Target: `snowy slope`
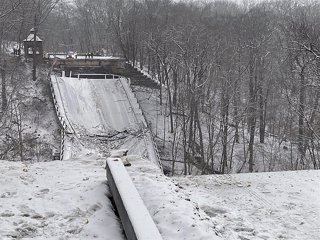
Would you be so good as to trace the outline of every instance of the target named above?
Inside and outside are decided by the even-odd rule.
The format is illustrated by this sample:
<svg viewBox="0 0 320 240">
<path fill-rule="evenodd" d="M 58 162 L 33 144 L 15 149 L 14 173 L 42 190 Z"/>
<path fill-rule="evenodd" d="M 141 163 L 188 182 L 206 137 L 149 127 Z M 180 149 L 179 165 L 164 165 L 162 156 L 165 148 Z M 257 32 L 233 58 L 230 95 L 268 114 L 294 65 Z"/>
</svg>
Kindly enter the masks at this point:
<svg viewBox="0 0 320 240">
<path fill-rule="evenodd" d="M 273 240 L 277 239 L 300 240 L 320 240 L 320 171 L 302 171 L 247 174 L 219 175 L 195 176 L 169 178 L 164 176 L 151 164 L 136 157 L 130 157 L 132 166 L 127 168 L 141 196 L 158 226 L 159 230 L 165 239 L 208 239 L 247 240 Z"/>
<path fill-rule="evenodd" d="M 198 204 L 200 208 L 205 211 L 210 219 L 215 222 L 216 230 L 227 239 L 263 239 L 320 240 L 320 171 L 311 171 L 279 172 L 267 173 L 244 174 L 203 176 L 191 177 L 183 177 L 175 178 L 178 184 L 190 193 L 190 199 Z"/>
<path fill-rule="evenodd" d="M 123 238 L 119 222 L 112 209 L 112 205 L 107 197 L 109 193 L 106 183 L 104 166 L 106 161 L 98 160 L 94 157 L 86 156 L 85 158 L 66 161 L 40 162 L 31 164 L 26 164 L 19 162 L 15 162 L 1 161 L 0 174 L 0 239 L 36 239 L 40 240 L 47 239 L 107 239 L 114 240 Z"/>
<path fill-rule="evenodd" d="M 132 155 L 127 157 L 132 165 L 127 169 L 140 195 L 158 228 L 164 240 L 218 240 L 223 238 L 217 236 L 214 224 L 211 219 L 207 216 L 203 210 L 199 208 L 197 204 L 190 200 L 190 195 L 180 188 L 173 180 L 168 177 L 164 176 L 156 165 L 145 159 L 141 158 L 137 156 Z"/>
<path fill-rule="evenodd" d="M 320 171 L 309 171 L 205 176 L 169 178 L 164 176 L 153 163 L 136 155 L 129 155 L 129 160 L 133 165 L 127 168 L 140 194 L 164 239 L 184 239 L 188 240 L 209 239 L 224 239 L 231 240 L 258 239 L 319 240 L 320 222 Z M 85 239 L 122 239 L 119 225 L 111 208 L 109 200 L 105 195 L 109 195 L 106 183 L 104 165 L 105 161 L 89 155 L 83 158 L 64 161 L 45 162 L 26 165 L 21 163 L 2 161 L 0 171 L 0 239 Z M 131 146 L 131 152 L 135 152 L 140 155 L 142 147 L 132 137 L 124 145 Z"/>
</svg>

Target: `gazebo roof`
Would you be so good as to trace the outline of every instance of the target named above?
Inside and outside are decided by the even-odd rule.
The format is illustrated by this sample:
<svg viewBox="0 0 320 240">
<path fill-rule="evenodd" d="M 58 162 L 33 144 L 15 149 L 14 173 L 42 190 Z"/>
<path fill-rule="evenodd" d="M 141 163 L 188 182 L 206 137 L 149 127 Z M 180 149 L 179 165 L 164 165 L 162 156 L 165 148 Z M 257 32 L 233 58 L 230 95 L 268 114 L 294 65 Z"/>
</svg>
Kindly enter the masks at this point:
<svg viewBox="0 0 320 240">
<path fill-rule="evenodd" d="M 34 34 L 29 34 L 29 35 L 26 39 L 22 40 L 25 42 L 29 42 L 34 41 Z M 37 35 L 36 37 L 36 41 L 38 42 L 42 42 L 44 40 L 40 39 Z"/>
<path fill-rule="evenodd" d="M 22 41 L 26 42 L 29 42 L 34 41 L 34 29 L 33 27 L 30 31 L 30 33 L 27 38 Z M 37 36 L 36 37 L 36 41 L 38 42 L 42 42 L 43 40 Z"/>
</svg>

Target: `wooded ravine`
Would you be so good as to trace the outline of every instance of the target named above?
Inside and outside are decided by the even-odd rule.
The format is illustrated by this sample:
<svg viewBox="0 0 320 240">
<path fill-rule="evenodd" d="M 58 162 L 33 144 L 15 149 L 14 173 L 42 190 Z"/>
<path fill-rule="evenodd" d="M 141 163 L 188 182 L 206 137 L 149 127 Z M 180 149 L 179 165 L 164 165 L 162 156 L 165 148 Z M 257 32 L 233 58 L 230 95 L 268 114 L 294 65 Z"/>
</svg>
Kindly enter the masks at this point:
<svg viewBox="0 0 320 240">
<path fill-rule="evenodd" d="M 25 95 L 27 91 L 23 82 L 41 85 L 45 96 L 49 96 L 49 88 L 38 81 L 33 83 L 29 64 L 12 59 L 10 50 L 13 45 L 20 46 L 33 26 L 44 41 L 44 51 L 65 53 L 71 49 L 80 53 L 97 52 L 106 56 L 120 56 L 147 73 L 161 85 L 160 90 L 151 91 L 159 106 L 157 117 L 162 124 L 150 120 L 150 124 L 155 131 L 158 147 L 170 173 L 191 174 L 196 166 L 198 173 L 219 173 L 316 169 L 320 167 L 320 1 L 295 1 L 289 0 L 235 3 L 230 1 L 189 1 L 157 0 L 76 0 L 72 1 L 46 0 L 0 0 L 0 54 L 1 76 L 0 159 L 19 159 L 34 158 L 39 152 L 29 150 L 41 146 L 35 137 L 38 133 L 21 129 L 23 120 L 30 106 L 37 106 L 39 114 L 47 108 L 53 109 L 49 103 L 50 99 L 36 98 L 26 104 Z M 57 139 L 47 140 L 43 153 L 51 148 L 51 143 Z M 51 123 L 52 131 L 58 127 Z M 38 77 L 46 74 L 44 69 Z"/>
</svg>

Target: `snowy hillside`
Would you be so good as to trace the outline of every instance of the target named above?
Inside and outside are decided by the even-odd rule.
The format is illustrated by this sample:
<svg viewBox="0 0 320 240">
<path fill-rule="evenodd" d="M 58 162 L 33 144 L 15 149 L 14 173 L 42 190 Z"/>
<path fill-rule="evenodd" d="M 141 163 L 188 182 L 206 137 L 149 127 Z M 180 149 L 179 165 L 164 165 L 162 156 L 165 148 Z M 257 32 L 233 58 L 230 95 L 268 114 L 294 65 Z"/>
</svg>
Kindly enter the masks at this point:
<svg viewBox="0 0 320 240">
<path fill-rule="evenodd" d="M 170 178 L 166 177 L 150 162 L 132 155 L 129 159 L 133 165 L 128 170 L 140 194 L 158 227 L 164 239 L 224 239 L 228 240 L 237 239 L 264 239 L 319 240 L 320 216 L 320 171 L 309 171 L 207 176 Z M 0 171 L 0 239 L 89 239 L 123 239 L 119 224 L 108 198 L 109 192 L 107 187 L 104 167 L 105 161 L 94 155 L 87 155 L 82 158 L 69 160 L 28 164 L 14 162 L 2 161 Z"/>
<path fill-rule="evenodd" d="M 47 239 L 111 239 L 109 240 L 123 239 L 122 233 L 117 218 L 112 210 L 112 206 L 108 198 L 109 194 L 104 167 L 105 161 L 87 156 L 82 159 L 75 159 L 67 161 L 40 162 L 31 164 L 18 162 L 1 161 L 0 174 L 0 240 L 13 239 L 36 239 L 40 240 Z"/>
<path fill-rule="evenodd" d="M 190 199 L 198 204 L 199 207 L 205 211 L 210 218 L 216 225 L 216 230 L 227 239 L 275 239 L 316 240 L 320 239 L 320 171 L 302 171 L 248 174 L 218 175 L 174 178 L 178 184 L 190 194 Z"/>
</svg>

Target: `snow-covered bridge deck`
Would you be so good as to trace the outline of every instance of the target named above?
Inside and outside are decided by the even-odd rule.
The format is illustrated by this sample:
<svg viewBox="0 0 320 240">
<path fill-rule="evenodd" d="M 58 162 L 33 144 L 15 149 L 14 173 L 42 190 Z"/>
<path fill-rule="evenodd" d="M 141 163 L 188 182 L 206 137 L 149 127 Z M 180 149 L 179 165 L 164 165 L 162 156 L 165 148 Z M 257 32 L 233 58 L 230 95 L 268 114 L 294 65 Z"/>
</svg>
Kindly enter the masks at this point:
<svg viewBox="0 0 320 240">
<path fill-rule="evenodd" d="M 51 79 L 55 94 L 57 97 L 58 104 L 67 125 L 67 133 L 74 133 L 82 135 L 111 135 L 125 131 L 139 131 L 144 124 L 144 120 L 134 99 L 130 98 L 129 87 L 126 78 L 110 79 L 94 79 L 78 78 L 60 77 L 52 76 Z"/>
</svg>

